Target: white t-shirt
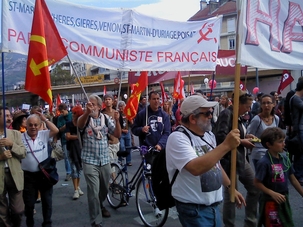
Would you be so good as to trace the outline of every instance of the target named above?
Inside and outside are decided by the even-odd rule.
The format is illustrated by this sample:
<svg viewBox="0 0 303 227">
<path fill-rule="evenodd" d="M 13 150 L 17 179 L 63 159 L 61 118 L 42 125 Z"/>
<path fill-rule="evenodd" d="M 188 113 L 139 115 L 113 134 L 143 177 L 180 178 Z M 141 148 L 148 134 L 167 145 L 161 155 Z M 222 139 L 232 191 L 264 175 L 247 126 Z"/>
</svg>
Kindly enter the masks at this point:
<svg viewBox="0 0 303 227">
<path fill-rule="evenodd" d="M 26 157 L 22 160 L 21 165 L 23 170 L 31 172 L 35 172 L 39 171 L 38 164 L 37 160 L 34 157 L 31 151 L 32 148 L 32 150 L 39 162 L 41 162 L 48 158 L 48 143 L 50 130 L 42 130 L 37 132 L 39 133 L 38 134 L 35 140 L 32 140 L 26 132 L 21 137 L 26 149 L 27 153 Z M 31 149 L 29 148 L 28 144 L 30 145 Z"/>
<path fill-rule="evenodd" d="M 166 164 L 170 182 L 177 168 L 179 172 L 172 187 L 172 196 L 177 200 L 184 203 L 189 203 L 209 205 L 213 203 L 223 201 L 222 190 L 222 174 L 219 162 L 209 171 L 199 176 L 195 176 L 188 172 L 184 167 L 189 161 L 199 156 L 201 156 L 213 149 L 212 147 L 203 141 L 200 137 L 195 135 L 188 130 L 187 131 L 192 139 L 193 147 L 188 137 L 182 132 L 176 131 L 170 134 L 166 147 Z M 202 138 L 214 147 L 216 147 L 216 142 L 214 134 L 206 132 Z"/>
</svg>

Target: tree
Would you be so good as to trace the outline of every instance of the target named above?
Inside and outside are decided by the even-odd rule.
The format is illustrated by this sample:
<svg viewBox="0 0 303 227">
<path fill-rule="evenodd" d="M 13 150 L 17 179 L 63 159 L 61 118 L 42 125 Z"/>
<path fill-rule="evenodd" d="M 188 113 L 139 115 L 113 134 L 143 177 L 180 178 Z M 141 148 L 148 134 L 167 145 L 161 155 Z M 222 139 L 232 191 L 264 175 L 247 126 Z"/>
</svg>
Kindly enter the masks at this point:
<svg viewBox="0 0 303 227">
<path fill-rule="evenodd" d="M 74 84 L 74 75 L 73 77 L 70 73 L 70 70 L 66 70 L 62 69 L 60 65 L 56 65 L 56 67 L 52 70 L 50 74 L 51 76 L 51 85 L 54 86 L 65 85 L 70 84 Z"/>
</svg>

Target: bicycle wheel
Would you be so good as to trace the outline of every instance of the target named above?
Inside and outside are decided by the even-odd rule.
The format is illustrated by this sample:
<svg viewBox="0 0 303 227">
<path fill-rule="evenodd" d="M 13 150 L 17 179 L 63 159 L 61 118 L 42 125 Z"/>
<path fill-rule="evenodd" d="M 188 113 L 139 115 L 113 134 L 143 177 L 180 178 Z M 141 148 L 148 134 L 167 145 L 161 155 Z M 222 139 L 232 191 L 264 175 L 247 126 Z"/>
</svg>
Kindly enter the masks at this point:
<svg viewBox="0 0 303 227">
<path fill-rule="evenodd" d="M 107 200 L 111 207 L 116 208 L 118 208 L 121 204 L 123 200 L 124 190 L 124 183 L 125 185 L 124 177 L 123 173 L 120 167 L 117 163 L 111 163 L 111 167 L 112 171 L 110 180 L 109 185 L 109 190 L 107 196 Z"/>
<path fill-rule="evenodd" d="M 161 211 L 159 209 L 156 205 L 156 199 L 152 190 L 151 180 L 151 176 L 147 176 L 143 179 L 141 178 L 138 182 L 136 190 L 136 202 L 137 210 L 142 221 L 145 225 L 145 226 L 152 227 L 162 227 L 165 223 L 167 219 L 169 211 L 169 209 L 168 208 Z"/>
</svg>

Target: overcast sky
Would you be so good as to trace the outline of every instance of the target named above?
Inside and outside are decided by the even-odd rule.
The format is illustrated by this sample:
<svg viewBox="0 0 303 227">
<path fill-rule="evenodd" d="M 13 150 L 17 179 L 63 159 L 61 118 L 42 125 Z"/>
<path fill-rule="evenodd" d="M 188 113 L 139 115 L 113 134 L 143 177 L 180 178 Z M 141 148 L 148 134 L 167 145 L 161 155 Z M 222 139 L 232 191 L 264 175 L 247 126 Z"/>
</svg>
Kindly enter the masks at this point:
<svg viewBox="0 0 303 227">
<path fill-rule="evenodd" d="M 64 1 L 82 5 L 98 7 L 103 8 L 129 8 L 134 9 L 143 14 L 175 21 L 186 21 L 197 12 L 199 11 L 200 5 L 200 0 L 62 0 Z M 0 0 L 0 10 L 2 15 L 2 1 L 9 1 L 7 0 Z M 1 15 L 0 17 L 0 32 L 2 26 Z"/>
</svg>

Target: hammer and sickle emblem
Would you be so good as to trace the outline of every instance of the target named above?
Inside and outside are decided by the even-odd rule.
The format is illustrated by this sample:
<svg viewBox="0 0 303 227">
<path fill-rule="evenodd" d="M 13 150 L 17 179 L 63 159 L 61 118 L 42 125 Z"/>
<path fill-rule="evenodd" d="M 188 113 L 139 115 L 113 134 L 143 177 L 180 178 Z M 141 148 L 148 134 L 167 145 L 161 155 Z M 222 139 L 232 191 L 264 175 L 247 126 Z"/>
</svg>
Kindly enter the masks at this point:
<svg viewBox="0 0 303 227">
<path fill-rule="evenodd" d="M 211 27 L 208 27 L 206 32 L 204 34 L 202 30 L 206 27 L 207 23 L 205 23 L 199 31 L 200 37 L 197 42 L 198 44 L 203 40 L 208 41 L 214 38 L 210 38 L 207 36 L 214 31 L 212 29 Z M 218 40 L 214 39 L 215 41 L 216 43 L 217 41 Z"/>
</svg>

